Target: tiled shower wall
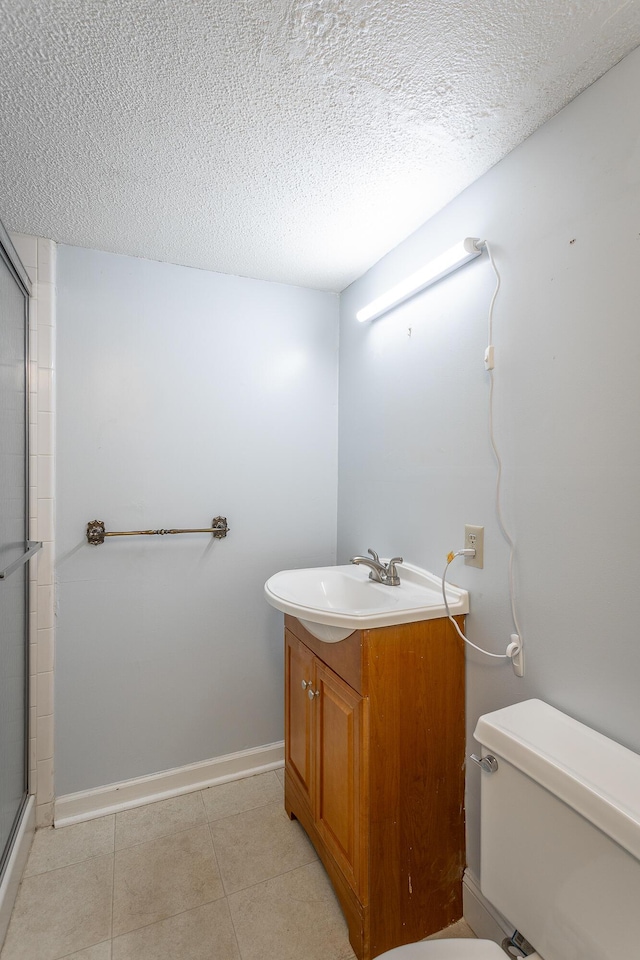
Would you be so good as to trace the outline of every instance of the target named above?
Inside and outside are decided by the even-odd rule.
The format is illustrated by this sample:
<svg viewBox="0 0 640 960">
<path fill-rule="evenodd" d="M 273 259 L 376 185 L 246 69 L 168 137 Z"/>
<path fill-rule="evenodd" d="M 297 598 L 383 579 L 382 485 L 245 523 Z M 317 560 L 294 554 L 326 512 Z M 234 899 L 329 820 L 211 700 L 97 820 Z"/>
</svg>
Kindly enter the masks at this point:
<svg viewBox="0 0 640 960">
<path fill-rule="evenodd" d="M 54 414 L 55 406 L 54 377 L 55 283 L 56 247 L 54 241 L 13 233 L 11 239 L 33 284 L 30 312 L 30 423 L 29 427 L 30 483 L 29 499 L 30 539 L 43 541 L 43 548 L 30 563 L 29 668 L 30 672 L 29 763 L 29 792 L 36 797 L 36 826 L 50 825 L 53 821 L 54 782 L 53 775 L 54 581 Z"/>
</svg>

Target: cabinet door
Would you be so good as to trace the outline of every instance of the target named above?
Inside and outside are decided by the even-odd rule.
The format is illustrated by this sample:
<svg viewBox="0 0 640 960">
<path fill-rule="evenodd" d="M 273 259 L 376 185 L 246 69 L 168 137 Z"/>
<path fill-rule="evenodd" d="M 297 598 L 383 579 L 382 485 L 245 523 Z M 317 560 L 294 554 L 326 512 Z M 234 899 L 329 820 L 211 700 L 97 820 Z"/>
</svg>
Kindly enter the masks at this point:
<svg viewBox="0 0 640 960">
<path fill-rule="evenodd" d="M 337 862 L 352 887 L 365 902 L 366 898 L 364 860 L 366 853 L 363 829 L 364 777 L 362 773 L 363 729 L 365 701 L 321 662 L 316 660 L 316 697 L 313 706 L 315 712 L 315 763 L 316 769 L 315 798 L 315 815 L 317 828 L 326 846 Z"/>
<path fill-rule="evenodd" d="M 312 766 L 312 743 L 311 716 L 312 702 L 308 695 L 309 690 L 313 689 L 315 656 L 288 631 L 285 631 L 285 764 L 311 809 L 312 805 L 311 795 L 313 771 Z"/>
</svg>

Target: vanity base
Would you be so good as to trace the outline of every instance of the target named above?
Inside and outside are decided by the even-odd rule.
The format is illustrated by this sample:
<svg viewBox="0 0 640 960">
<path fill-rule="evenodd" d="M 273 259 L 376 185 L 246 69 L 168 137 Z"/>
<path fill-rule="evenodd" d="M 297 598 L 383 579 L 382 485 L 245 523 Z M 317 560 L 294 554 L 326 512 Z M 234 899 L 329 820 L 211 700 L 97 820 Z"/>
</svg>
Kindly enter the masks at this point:
<svg viewBox="0 0 640 960">
<path fill-rule="evenodd" d="M 464 645 L 446 618 L 356 632 L 339 643 L 325 644 L 310 635 L 294 617 L 285 616 L 286 697 L 285 738 L 285 808 L 305 829 L 328 873 L 347 920 L 351 944 L 359 960 L 371 960 L 386 950 L 433 934 L 461 918 L 464 856 Z"/>
</svg>

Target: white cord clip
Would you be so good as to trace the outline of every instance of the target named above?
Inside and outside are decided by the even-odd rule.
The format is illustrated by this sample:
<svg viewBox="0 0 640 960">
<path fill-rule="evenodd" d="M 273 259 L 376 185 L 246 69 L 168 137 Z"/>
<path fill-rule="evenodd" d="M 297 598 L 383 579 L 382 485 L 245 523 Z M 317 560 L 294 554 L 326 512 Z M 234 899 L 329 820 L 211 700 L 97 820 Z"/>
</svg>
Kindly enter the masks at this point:
<svg viewBox="0 0 640 960">
<path fill-rule="evenodd" d="M 511 660 L 515 675 L 521 678 L 524 674 L 524 653 L 521 639 L 518 634 L 511 634 L 510 641 L 506 651 Z"/>
</svg>

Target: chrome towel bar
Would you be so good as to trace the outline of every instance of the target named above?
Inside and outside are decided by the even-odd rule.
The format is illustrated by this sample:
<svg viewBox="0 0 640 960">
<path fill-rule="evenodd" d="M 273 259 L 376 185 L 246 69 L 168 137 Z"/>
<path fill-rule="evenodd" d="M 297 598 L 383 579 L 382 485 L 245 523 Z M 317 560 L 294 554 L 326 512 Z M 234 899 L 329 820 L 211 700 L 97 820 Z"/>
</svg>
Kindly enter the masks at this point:
<svg viewBox="0 0 640 960">
<path fill-rule="evenodd" d="M 226 517 L 219 516 L 212 519 L 210 528 L 180 529 L 155 529 L 131 531 L 111 532 L 106 532 L 104 521 L 98 520 L 91 521 L 87 524 L 86 535 L 88 543 L 92 545 L 98 545 L 104 543 L 105 537 L 167 535 L 197 533 L 210 533 L 214 539 L 221 539 L 226 537 L 229 530 Z"/>
</svg>

